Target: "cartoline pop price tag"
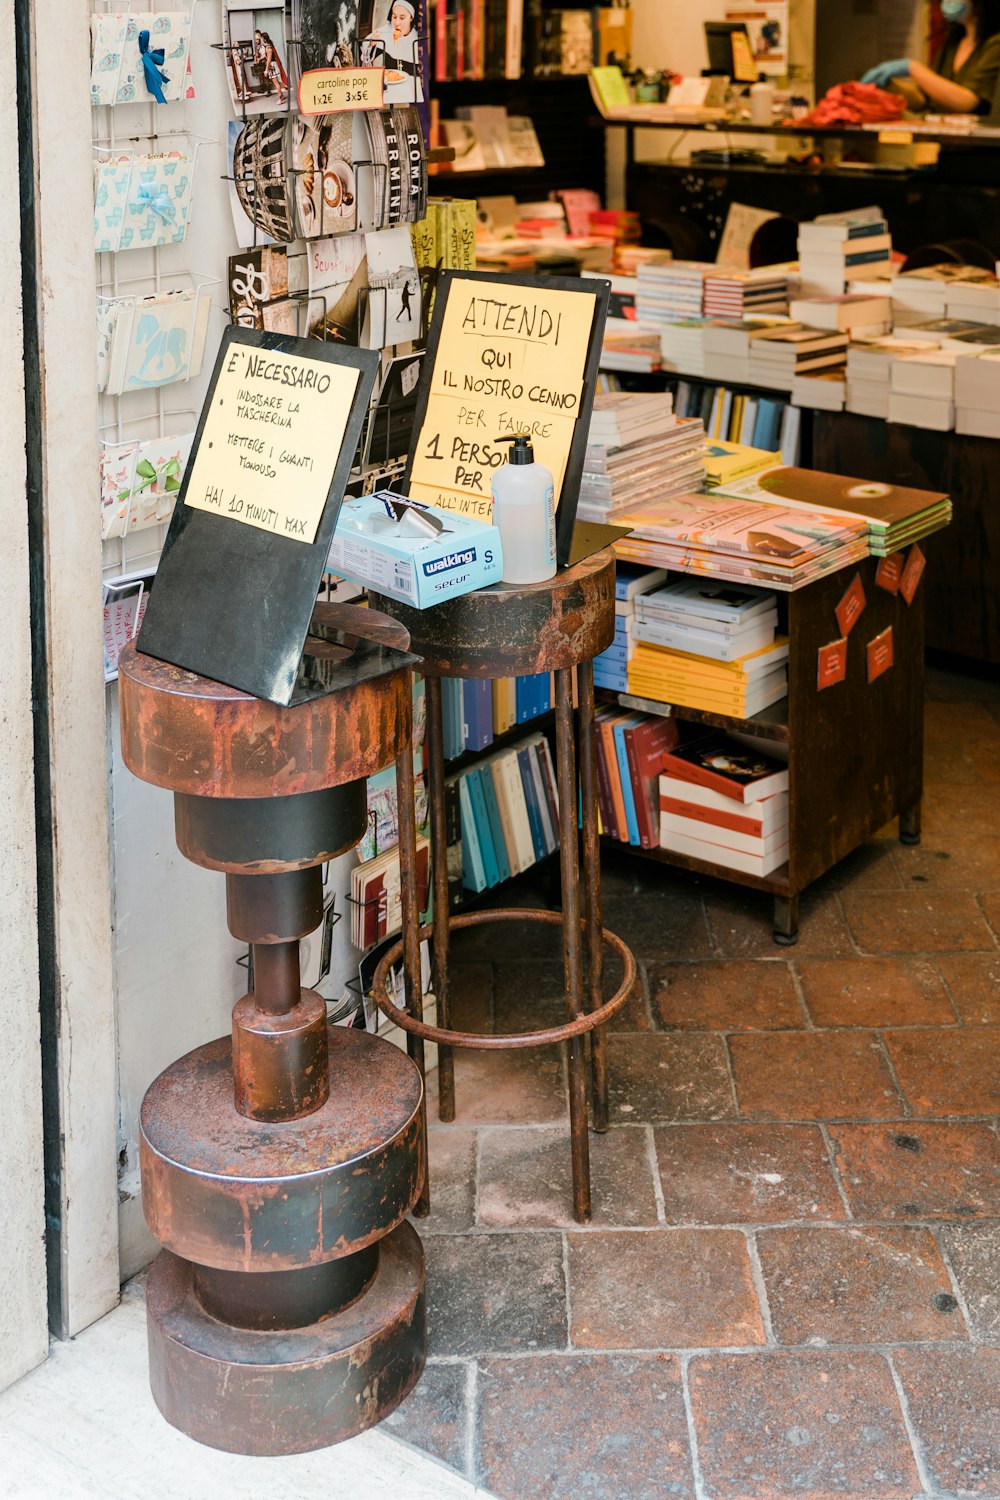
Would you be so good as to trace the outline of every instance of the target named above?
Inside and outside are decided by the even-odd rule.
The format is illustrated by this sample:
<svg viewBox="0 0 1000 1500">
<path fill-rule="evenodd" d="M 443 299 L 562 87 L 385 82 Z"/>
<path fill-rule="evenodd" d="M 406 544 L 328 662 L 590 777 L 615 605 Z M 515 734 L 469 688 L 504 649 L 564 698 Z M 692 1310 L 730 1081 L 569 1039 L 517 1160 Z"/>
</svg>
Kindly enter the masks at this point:
<svg viewBox="0 0 1000 1500">
<path fill-rule="evenodd" d="M 317 69 L 308 71 L 302 76 L 299 86 L 299 112 L 308 116 L 330 113 L 380 109 L 384 102 L 384 68 L 352 68 L 348 69 Z"/>
</svg>

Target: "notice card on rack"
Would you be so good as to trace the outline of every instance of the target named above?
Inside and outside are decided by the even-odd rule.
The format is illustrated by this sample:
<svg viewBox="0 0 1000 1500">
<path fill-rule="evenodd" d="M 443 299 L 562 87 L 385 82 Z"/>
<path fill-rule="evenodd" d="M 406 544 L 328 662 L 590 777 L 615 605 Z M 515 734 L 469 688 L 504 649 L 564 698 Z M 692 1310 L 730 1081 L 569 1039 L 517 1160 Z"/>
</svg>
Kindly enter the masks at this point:
<svg viewBox="0 0 1000 1500">
<path fill-rule="evenodd" d="M 555 486 L 560 562 L 567 560 L 587 440 L 608 296 L 607 282 L 554 277 L 503 277 L 445 272 L 441 277 L 422 375 L 406 482 L 412 497 L 488 522 L 490 518 L 492 473 L 508 459 L 510 445 L 501 440 L 518 433 L 529 433 L 536 460 L 552 472 Z"/>
<path fill-rule="evenodd" d="M 361 372 L 346 365 L 329 365 L 281 351 L 232 344 L 221 367 L 204 424 L 186 496 L 186 504 L 308 545 L 313 542 L 327 500 Z"/>
<path fill-rule="evenodd" d="M 179 493 L 138 642 L 139 651 L 284 706 L 312 693 L 297 679 L 310 622 L 379 365 L 377 352 L 253 329 L 231 327 L 226 330 Z"/>
</svg>

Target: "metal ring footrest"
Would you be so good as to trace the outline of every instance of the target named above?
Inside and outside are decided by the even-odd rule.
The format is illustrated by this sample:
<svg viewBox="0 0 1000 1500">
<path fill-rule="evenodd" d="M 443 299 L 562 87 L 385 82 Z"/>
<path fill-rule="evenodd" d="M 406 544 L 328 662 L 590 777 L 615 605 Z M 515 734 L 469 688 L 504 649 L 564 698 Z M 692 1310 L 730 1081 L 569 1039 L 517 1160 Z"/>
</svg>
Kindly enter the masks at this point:
<svg viewBox="0 0 1000 1500">
<path fill-rule="evenodd" d="M 629 947 L 618 936 L 602 928 L 603 942 L 619 955 L 624 971 L 622 983 L 612 998 L 597 1009 L 587 1012 L 560 1026 L 537 1031 L 499 1035 L 461 1032 L 429 1025 L 395 1006 L 389 998 L 386 981 L 389 971 L 402 955 L 403 942 L 402 938 L 384 954 L 375 971 L 372 987 L 374 998 L 379 1010 L 404 1030 L 427 1041 L 453 1047 L 489 1050 L 501 1050 L 557 1044 L 593 1030 L 611 1019 L 624 1005 L 632 991 L 637 975 L 636 961 Z M 472 913 L 450 918 L 449 931 L 489 924 L 496 921 L 527 920 L 563 927 L 562 914 L 532 909 L 513 908 Z M 429 926 L 421 929 L 420 938 L 433 937 L 433 929 Z"/>
</svg>

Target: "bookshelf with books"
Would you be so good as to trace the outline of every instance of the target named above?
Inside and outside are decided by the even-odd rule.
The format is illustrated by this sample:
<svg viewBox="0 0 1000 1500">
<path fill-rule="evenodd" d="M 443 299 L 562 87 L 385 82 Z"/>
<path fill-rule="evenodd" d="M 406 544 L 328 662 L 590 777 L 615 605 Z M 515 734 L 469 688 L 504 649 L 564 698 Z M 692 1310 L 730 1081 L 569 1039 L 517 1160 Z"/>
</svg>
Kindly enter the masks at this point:
<svg viewBox="0 0 1000 1500">
<path fill-rule="evenodd" d="M 829 572 L 798 590 L 777 596 L 777 631 L 788 641 L 787 694 L 754 714 L 727 713 L 715 709 L 677 706 L 629 692 L 599 695 L 603 702 L 637 714 L 660 715 L 677 722 L 679 744 L 688 745 L 715 731 L 787 766 L 787 851 L 781 864 L 762 873 L 733 867 L 730 855 L 720 859 L 680 838 L 674 848 L 631 846 L 637 855 L 765 891 L 774 898 L 774 935 L 778 944 L 797 941 L 800 893 L 897 816 L 901 840 L 914 843 L 919 838 L 923 739 L 922 700 L 924 636 L 922 587 L 909 605 L 876 582 L 879 559 L 870 557 L 839 571 Z M 843 654 L 843 678 L 825 686 L 820 675 L 824 654 L 841 634 L 836 611 L 858 579 L 865 608 Z M 869 679 L 871 653 L 865 644 L 891 639 L 891 668 Z"/>
</svg>

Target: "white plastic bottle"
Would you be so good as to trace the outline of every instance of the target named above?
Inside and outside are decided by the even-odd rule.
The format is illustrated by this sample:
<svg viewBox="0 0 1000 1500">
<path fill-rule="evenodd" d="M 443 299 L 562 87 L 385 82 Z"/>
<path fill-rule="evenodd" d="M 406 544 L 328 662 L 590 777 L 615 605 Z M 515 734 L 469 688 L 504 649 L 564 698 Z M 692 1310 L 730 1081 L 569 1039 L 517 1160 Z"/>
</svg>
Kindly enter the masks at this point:
<svg viewBox="0 0 1000 1500">
<path fill-rule="evenodd" d="M 493 521 L 500 533 L 503 558 L 502 580 L 510 584 L 530 584 L 553 578 L 557 570 L 555 520 L 554 483 L 551 471 L 535 461 L 529 434 L 520 433 L 497 441 L 512 444 L 509 462 L 495 470 L 492 477 Z"/>
</svg>

